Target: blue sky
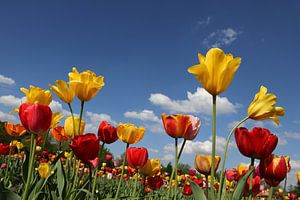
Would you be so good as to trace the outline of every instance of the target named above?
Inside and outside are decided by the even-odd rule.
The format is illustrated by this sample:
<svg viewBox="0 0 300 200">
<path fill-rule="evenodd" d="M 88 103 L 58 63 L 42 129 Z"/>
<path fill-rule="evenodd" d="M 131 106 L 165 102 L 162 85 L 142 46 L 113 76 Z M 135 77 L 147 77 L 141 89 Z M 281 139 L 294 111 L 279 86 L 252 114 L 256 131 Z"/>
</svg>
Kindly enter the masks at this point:
<svg viewBox="0 0 300 200">
<path fill-rule="evenodd" d="M 105 86 L 94 99 L 86 104 L 85 117 L 88 132 L 94 132 L 101 120 L 106 119 L 113 123 L 128 122 L 146 126 L 147 131 L 143 140 L 135 146 L 151 147 L 150 156 L 164 158 L 164 163 L 171 159 L 169 144 L 174 142 L 164 133 L 160 120 L 161 113 L 187 112 L 201 118 L 202 126 L 199 134 L 194 142 L 189 145 L 189 151 L 182 155 L 182 161 L 192 165 L 195 153 L 208 153 L 210 141 L 210 108 L 206 105 L 211 101 L 195 78 L 186 71 L 188 67 L 197 63 L 197 53 L 205 54 L 210 47 L 219 46 L 226 52 L 242 58 L 242 63 L 230 87 L 221 96 L 223 104 L 219 104 L 219 114 L 217 118 L 217 132 L 220 137 L 219 144 L 222 150 L 222 143 L 229 131 L 230 124 L 243 118 L 246 114 L 247 107 L 262 84 L 278 96 L 278 105 L 285 107 L 286 115 L 282 118 L 280 127 L 274 126 L 270 121 L 245 123 L 250 130 L 254 125 L 266 127 L 279 136 L 280 142 L 274 153 L 291 156 L 294 169 L 290 175 L 290 182 L 295 183 L 295 172 L 300 169 L 299 143 L 300 139 L 300 108 L 298 104 L 300 100 L 298 79 L 300 62 L 298 54 L 300 38 L 300 3 L 281 1 L 249 1 L 242 4 L 238 1 L 202 1 L 109 1 L 62 1 L 41 2 L 37 1 L 2 1 L 0 5 L 0 75 L 0 120 L 18 121 L 17 116 L 10 115 L 9 111 L 24 97 L 18 88 L 33 85 L 46 89 L 58 79 L 68 80 L 67 74 L 74 64 L 81 71 L 89 69 L 105 77 Z M 229 153 L 230 161 L 227 162 L 227 167 L 234 167 L 240 162 L 250 162 L 237 151 L 233 140 Z M 116 155 L 120 154 L 125 146 L 119 141 L 109 147 Z M 52 109 L 65 112 L 66 107 L 57 97 Z M 77 100 L 72 104 L 77 113 L 79 105 Z"/>
</svg>

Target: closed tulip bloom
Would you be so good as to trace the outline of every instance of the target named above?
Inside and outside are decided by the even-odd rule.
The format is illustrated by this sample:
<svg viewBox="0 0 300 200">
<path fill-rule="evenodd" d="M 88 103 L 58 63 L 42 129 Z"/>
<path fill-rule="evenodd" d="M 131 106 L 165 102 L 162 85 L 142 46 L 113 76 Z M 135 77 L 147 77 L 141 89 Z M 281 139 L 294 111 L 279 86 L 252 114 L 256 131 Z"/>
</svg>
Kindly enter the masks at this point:
<svg viewBox="0 0 300 200">
<path fill-rule="evenodd" d="M 43 162 L 45 163 L 40 163 L 37 169 L 39 174 L 41 178 L 45 178 L 44 179 L 48 177 L 50 166 L 51 165 L 47 162 Z"/>
<path fill-rule="evenodd" d="M 193 66 L 188 69 L 188 72 L 195 75 L 196 78 L 209 93 L 213 95 L 217 95 L 225 91 L 232 81 L 234 77 L 235 73 L 239 67 L 242 59 L 238 57 L 234 58 L 232 54 L 225 54 L 222 49 L 216 48 L 212 48 L 207 52 L 206 57 L 199 53 L 198 56 L 199 64 Z"/>
<path fill-rule="evenodd" d="M 106 159 L 107 161 L 111 161 L 113 157 L 111 154 L 106 154 Z"/>
<path fill-rule="evenodd" d="M 49 90 L 44 90 L 38 87 L 37 87 L 30 85 L 30 86 L 29 90 L 25 88 L 21 88 L 20 90 L 26 95 L 26 103 L 34 104 L 35 103 L 43 105 L 48 105 L 50 104 L 52 100 L 52 96 Z"/>
<path fill-rule="evenodd" d="M 55 140 L 55 141 L 60 142 L 64 142 L 68 140 L 68 138 L 65 134 L 65 131 L 63 126 L 58 126 L 54 128 L 50 131 L 50 133 Z"/>
<path fill-rule="evenodd" d="M 191 196 L 193 193 L 191 186 L 189 184 L 185 184 L 183 188 L 182 194 L 186 196 Z"/>
<path fill-rule="evenodd" d="M 297 173 L 297 179 L 299 185 L 300 183 L 300 171 L 298 172 Z"/>
<path fill-rule="evenodd" d="M 69 145 L 73 151 L 76 156 L 77 157 L 85 163 L 89 163 L 90 160 L 94 160 L 98 155 L 99 147 L 99 141 L 94 134 L 88 133 L 88 134 L 76 136 L 72 140 L 73 143 Z"/>
<path fill-rule="evenodd" d="M 148 159 L 148 152 L 146 148 L 140 148 L 130 147 L 126 150 L 126 154 L 128 165 L 133 168 L 138 169 L 145 165 Z"/>
<path fill-rule="evenodd" d="M 26 132 L 26 130 L 22 125 L 18 124 L 14 124 L 7 122 L 6 121 L 5 126 L 6 134 L 7 132 L 10 136 L 14 137 L 18 137 L 24 135 Z"/>
<path fill-rule="evenodd" d="M 284 180 L 287 174 L 287 168 L 286 161 L 284 156 L 280 156 L 272 154 L 265 158 L 261 160 L 259 166 L 260 172 L 262 176 L 265 180 L 267 184 L 274 187 L 278 186 L 282 180 Z"/>
<path fill-rule="evenodd" d="M 235 169 L 231 169 L 233 170 L 227 170 L 225 171 L 226 179 L 231 182 L 232 181 L 237 181 L 239 178 L 239 174 L 237 170 Z"/>
<path fill-rule="evenodd" d="M 146 164 L 139 170 L 141 174 L 145 175 L 146 176 L 153 176 L 159 173 L 161 168 L 160 159 L 150 159 L 148 160 L 147 160 Z"/>
<path fill-rule="evenodd" d="M 248 172 L 249 168 L 248 166 L 240 164 L 238 164 L 237 169 L 239 176 L 242 176 Z"/>
<path fill-rule="evenodd" d="M 10 151 L 10 144 L 6 144 L 0 143 L 0 155 L 8 155 Z"/>
<path fill-rule="evenodd" d="M 60 121 L 64 116 L 58 112 L 54 112 L 52 116 L 52 119 L 50 127 L 53 128 L 57 126 L 60 122 Z"/>
<path fill-rule="evenodd" d="M 140 141 L 143 137 L 145 132 L 145 128 L 141 126 L 142 127 L 137 127 L 133 124 L 128 123 L 124 124 L 120 123 L 117 128 L 117 135 L 119 139 L 125 143 L 130 144 L 134 144 Z"/>
<path fill-rule="evenodd" d="M 73 100 L 75 95 L 74 91 L 70 88 L 68 87 L 67 83 L 63 80 L 56 80 L 56 85 L 51 85 L 50 83 L 50 87 L 55 94 L 57 96 L 63 101 L 66 103 L 71 103 Z"/>
<path fill-rule="evenodd" d="M 212 156 L 209 156 L 201 154 L 197 154 L 195 157 L 195 163 L 194 161 L 195 168 L 198 172 L 205 175 L 209 175 L 211 172 L 211 170 Z M 221 157 L 219 156 L 215 156 L 215 172 L 217 171 L 219 163 L 220 163 Z"/>
<path fill-rule="evenodd" d="M 52 112 L 49 106 L 46 105 L 36 104 L 22 103 L 19 109 L 19 117 L 21 122 L 23 126 L 29 133 L 33 133 L 39 135 L 44 133 L 50 128 L 52 117 Z"/>
<path fill-rule="evenodd" d="M 254 120 L 263 120 L 272 119 L 278 126 L 280 123 L 278 117 L 279 117 L 284 115 L 285 111 L 283 107 L 275 107 L 276 101 L 277 101 L 277 97 L 273 94 L 267 93 L 267 88 L 263 86 L 261 86 L 259 91 L 255 96 L 248 108 L 248 117 Z"/>
<path fill-rule="evenodd" d="M 255 176 L 254 178 L 253 176 L 252 185 L 252 192 L 253 196 L 256 196 L 260 191 L 260 182 L 261 178 L 259 176 Z M 250 178 L 250 176 L 247 180 L 247 181 L 244 188 L 244 192 L 243 196 L 249 196 L 250 192 L 249 194 Z"/>
<path fill-rule="evenodd" d="M 191 176 L 195 176 L 196 174 L 196 170 L 194 169 L 189 169 L 189 175 Z"/>
<path fill-rule="evenodd" d="M 269 130 L 265 128 L 255 127 L 251 130 L 248 131 L 246 128 L 243 127 L 235 129 L 235 140 L 238 148 L 241 153 L 245 156 L 252 158 L 260 159 L 268 156 L 273 152 L 277 145 L 278 141 L 278 137 L 270 132 Z"/>
<path fill-rule="evenodd" d="M 161 187 L 164 183 L 163 179 L 161 178 L 163 177 L 157 176 L 153 176 L 155 177 L 150 177 L 147 179 L 150 187 L 151 189 L 156 190 L 160 189 Z"/>
<path fill-rule="evenodd" d="M 72 71 L 69 75 L 69 82 L 70 88 L 74 91 L 76 96 L 82 101 L 88 101 L 97 95 L 98 91 L 104 86 L 104 77 L 102 76 L 98 76 L 93 72 L 89 70 L 79 73 L 75 67 L 73 67 Z"/>
<path fill-rule="evenodd" d="M 71 137 L 72 137 L 74 129 L 73 128 L 73 119 L 71 115 L 70 117 L 66 118 L 64 125 L 64 128 L 66 136 Z M 83 119 L 81 120 L 80 129 L 80 133 L 78 133 L 79 123 L 79 117 L 74 117 L 75 127 L 75 131 L 74 136 L 81 135 L 83 134 L 85 127 L 85 121 Z"/>
<path fill-rule="evenodd" d="M 114 142 L 118 139 L 117 130 L 114 126 L 110 125 L 107 121 L 102 121 L 98 128 L 98 136 L 99 140 L 107 144 L 110 144 Z"/>
<path fill-rule="evenodd" d="M 178 114 L 170 115 L 166 115 L 164 112 L 162 115 L 162 119 L 165 130 L 169 136 L 173 137 L 174 138 L 183 138 L 188 140 L 192 140 L 195 138 L 199 131 L 201 125 L 200 120 L 199 118 L 189 115 Z"/>
</svg>

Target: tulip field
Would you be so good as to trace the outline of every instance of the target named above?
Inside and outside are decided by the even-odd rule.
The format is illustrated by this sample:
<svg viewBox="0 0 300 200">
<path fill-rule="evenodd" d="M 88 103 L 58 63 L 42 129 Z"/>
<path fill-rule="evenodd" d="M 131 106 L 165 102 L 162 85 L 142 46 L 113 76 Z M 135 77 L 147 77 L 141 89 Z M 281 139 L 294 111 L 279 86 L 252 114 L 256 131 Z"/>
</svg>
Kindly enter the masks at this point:
<svg viewBox="0 0 300 200">
<path fill-rule="evenodd" d="M 251 127 L 247 129 L 241 125 L 246 121 L 255 121 L 272 120 L 275 124 L 280 125 L 280 118 L 285 116 L 285 108 L 277 105 L 277 96 L 269 92 L 266 86 L 260 87 L 247 109 L 247 115 L 240 119 L 228 134 L 224 152 L 218 156 L 216 152 L 216 140 L 218 127 L 217 114 L 217 97 L 228 88 L 241 64 L 241 59 L 225 52 L 219 48 L 212 48 L 204 55 L 198 54 L 199 63 L 185 69 L 198 80 L 201 85 L 211 96 L 212 105 L 211 130 L 212 143 L 210 155 L 194 154 L 194 166 L 188 168 L 179 164 L 186 142 L 195 140 L 200 129 L 202 120 L 197 116 L 178 113 L 161 113 L 161 121 L 165 132 L 170 138 L 174 145 L 174 161 L 165 167 L 161 162 L 161 158 L 153 158 L 149 156 L 148 149 L 137 144 L 143 139 L 147 131 L 145 127 L 129 123 L 119 123 L 116 127 L 105 121 L 99 121 L 98 133 L 91 133 L 85 132 L 85 121 L 83 114 L 86 104 L 98 94 L 105 85 L 103 77 L 89 70 L 80 72 L 74 67 L 66 76 L 66 80 L 49 80 L 49 88 L 42 88 L 30 85 L 20 89 L 25 96 L 24 101 L 12 111 L 19 118 L 20 124 L 4 121 L 0 123 L 0 199 L 19 200 L 69 200 L 92 199 L 155 199 L 171 200 L 181 199 L 208 200 L 295 199 L 300 199 L 300 185 L 296 186 L 293 191 L 288 191 L 286 184 L 286 178 L 292 167 L 289 155 L 276 155 L 272 153 L 277 148 L 279 137 L 264 127 Z M 226 169 L 226 163 L 230 162 L 227 156 L 228 147 L 230 142 L 235 143 L 241 155 L 249 160 L 250 165 L 239 165 L 231 169 Z M 55 94 L 69 109 L 70 115 L 65 117 L 60 113 L 52 111 L 49 106 Z M 111 152 L 110 145 L 118 140 L 122 142 L 123 153 L 121 157 L 115 157 Z M 81 102 L 79 116 L 73 112 L 74 108 L 72 102 L 76 98 Z M 300 171 L 297 177 L 300 183 Z"/>
</svg>

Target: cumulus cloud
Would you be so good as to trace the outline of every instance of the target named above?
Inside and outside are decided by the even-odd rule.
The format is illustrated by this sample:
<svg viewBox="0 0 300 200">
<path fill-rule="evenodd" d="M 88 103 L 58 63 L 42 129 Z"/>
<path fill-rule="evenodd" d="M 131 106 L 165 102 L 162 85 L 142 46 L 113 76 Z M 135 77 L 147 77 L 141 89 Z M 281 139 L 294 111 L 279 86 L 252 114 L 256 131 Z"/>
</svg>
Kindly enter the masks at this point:
<svg viewBox="0 0 300 200">
<path fill-rule="evenodd" d="M 0 121 L 4 121 L 15 122 L 17 119 L 15 116 L 7 113 L 5 113 L 1 111 L 0 112 Z"/>
<path fill-rule="evenodd" d="M 155 123 L 153 124 L 147 124 L 145 125 L 146 129 L 147 130 L 148 130 L 153 133 L 164 133 L 165 131 L 163 126 L 162 123 Z"/>
<path fill-rule="evenodd" d="M 204 39 L 202 43 L 208 47 L 219 47 L 227 45 L 229 45 L 237 39 L 238 35 L 242 34 L 241 33 L 240 31 L 237 31 L 231 28 L 227 28 L 225 29 L 221 29 L 211 33 Z"/>
<path fill-rule="evenodd" d="M 21 102 L 25 102 L 26 101 L 25 97 L 21 98 L 16 97 L 12 95 L 7 95 L 3 96 L 0 96 L 0 104 L 2 104 L 7 107 L 15 108 L 20 106 Z"/>
<path fill-rule="evenodd" d="M 229 130 L 230 130 L 236 126 L 239 122 L 240 121 L 233 121 L 231 122 L 227 125 L 228 129 Z M 244 127 L 245 125 L 245 123 L 243 123 L 238 127 Z"/>
<path fill-rule="evenodd" d="M 289 132 L 287 131 L 285 133 L 284 131 L 284 135 L 288 138 L 295 139 L 300 139 L 300 133 L 293 132 Z"/>
<path fill-rule="evenodd" d="M 15 80 L 13 79 L 0 74 L 0 84 L 12 85 L 15 84 Z"/>
<path fill-rule="evenodd" d="M 183 113 L 200 113 L 208 115 L 211 115 L 211 111 L 212 103 L 211 96 L 204 88 L 200 88 L 198 87 L 196 92 L 195 93 L 187 92 L 187 99 L 183 100 L 174 100 L 167 96 L 163 94 L 159 93 L 155 93 L 151 94 L 149 99 L 152 104 L 159 106 L 163 109 L 167 110 L 174 113 L 178 112 Z M 217 106 L 218 114 L 225 114 L 236 113 L 240 105 L 231 103 L 226 97 L 219 97 L 218 95 L 217 100 Z"/>
<path fill-rule="evenodd" d="M 146 110 L 146 109 L 142 111 L 138 113 L 139 112 L 133 111 L 129 111 L 124 113 L 124 116 L 128 118 L 139 119 L 143 121 L 160 122 L 160 119 L 156 116 L 152 110 Z"/>
</svg>

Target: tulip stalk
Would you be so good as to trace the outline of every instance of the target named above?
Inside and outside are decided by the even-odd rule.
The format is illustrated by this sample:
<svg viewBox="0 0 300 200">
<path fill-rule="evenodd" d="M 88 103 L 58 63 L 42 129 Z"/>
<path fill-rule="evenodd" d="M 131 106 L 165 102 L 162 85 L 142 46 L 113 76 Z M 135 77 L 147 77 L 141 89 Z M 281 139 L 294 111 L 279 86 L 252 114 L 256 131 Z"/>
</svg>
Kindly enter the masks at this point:
<svg viewBox="0 0 300 200">
<path fill-rule="evenodd" d="M 269 195 L 267 200 L 272 200 L 273 192 L 273 186 L 270 187 Z"/>
<path fill-rule="evenodd" d="M 209 187 L 208 179 L 208 175 L 207 174 L 205 175 L 206 181 L 205 180 L 206 186 L 206 197 L 208 198 L 209 191 L 208 187 Z"/>
<path fill-rule="evenodd" d="M 74 114 L 70 103 L 68 103 L 69 110 L 70 110 L 73 122 L 73 131 L 72 138 L 74 138 L 75 132 L 75 123 Z M 79 128 L 81 124 L 79 122 Z"/>
<path fill-rule="evenodd" d="M 221 200 L 222 191 L 224 179 L 225 164 L 226 162 L 228 146 L 232 135 L 236 128 L 237 128 L 249 118 L 247 117 L 246 117 L 243 119 L 234 126 L 231 130 L 227 138 L 227 140 L 225 146 L 223 157 L 222 165 L 221 168 L 221 172 L 220 183 L 222 187 L 219 189 L 218 194 L 218 200 Z"/>
<path fill-rule="evenodd" d="M 137 169 L 135 181 L 134 189 L 133 193 L 133 197 L 135 197 L 137 185 L 137 181 L 139 176 L 139 169 Z"/>
<path fill-rule="evenodd" d="M 115 197 L 115 199 L 118 199 L 119 192 L 121 185 L 123 177 L 125 165 L 126 163 L 126 152 L 129 146 L 129 142 L 128 144 L 127 142 L 125 152 L 125 157 L 123 161 L 123 165 L 120 179 L 118 185 L 117 191 Z"/>
<path fill-rule="evenodd" d="M 30 186 L 32 177 L 33 171 L 32 172 L 34 165 L 33 167 L 34 157 L 36 145 L 37 140 L 36 139 L 35 134 L 31 133 L 31 139 L 30 154 L 29 159 L 28 172 L 25 188 L 25 190 L 23 194 L 22 200 L 26 200 L 28 199 L 29 191 Z"/>
<path fill-rule="evenodd" d="M 78 135 L 80 135 L 81 122 L 82 118 L 83 111 L 84 107 L 84 101 L 81 101 L 80 113 L 79 120 L 78 131 Z M 76 124 L 74 122 L 73 120 L 73 124 Z M 73 119 L 74 121 L 74 118 Z"/>
<path fill-rule="evenodd" d="M 213 116 L 212 125 L 212 155 L 211 172 L 211 199 L 215 199 L 214 196 L 214 187 L 215 170 L 215 159 L 216 141 L 216 95 L 213 95 L 213 105 L 212 118 Z"/>
<path fill-rule="evenodd" d="M 186 141 L 186 139 L 184 139 L 183 143 L 179 152 L 178 156 L 178 160 L 179 160 L 183 151 Z"/>
<path fill-rule="evenodd" d="M 177 171 L 178 165 L 178 159 L 179 161 L 178 156 L 178 138 L 175 138 L 175 167 L 174 165 L 175 180 L 174 195 L 174 200 L 178 199 L 177 198 L 177 183 L 178 175 Z"/>
<path fill-rule="evenodd" d="M 250 194 L 249 195 L 248 200 L 252 200 L 252 194 L 253 196 L 252 192 L 252 188 L 253 176 L 253 171 L 250 176 L 249 191 Z M 254 171 L 254 164 L 255 158 L 251 158 L 251 161 L 250 170 Z"/>
</svg>

